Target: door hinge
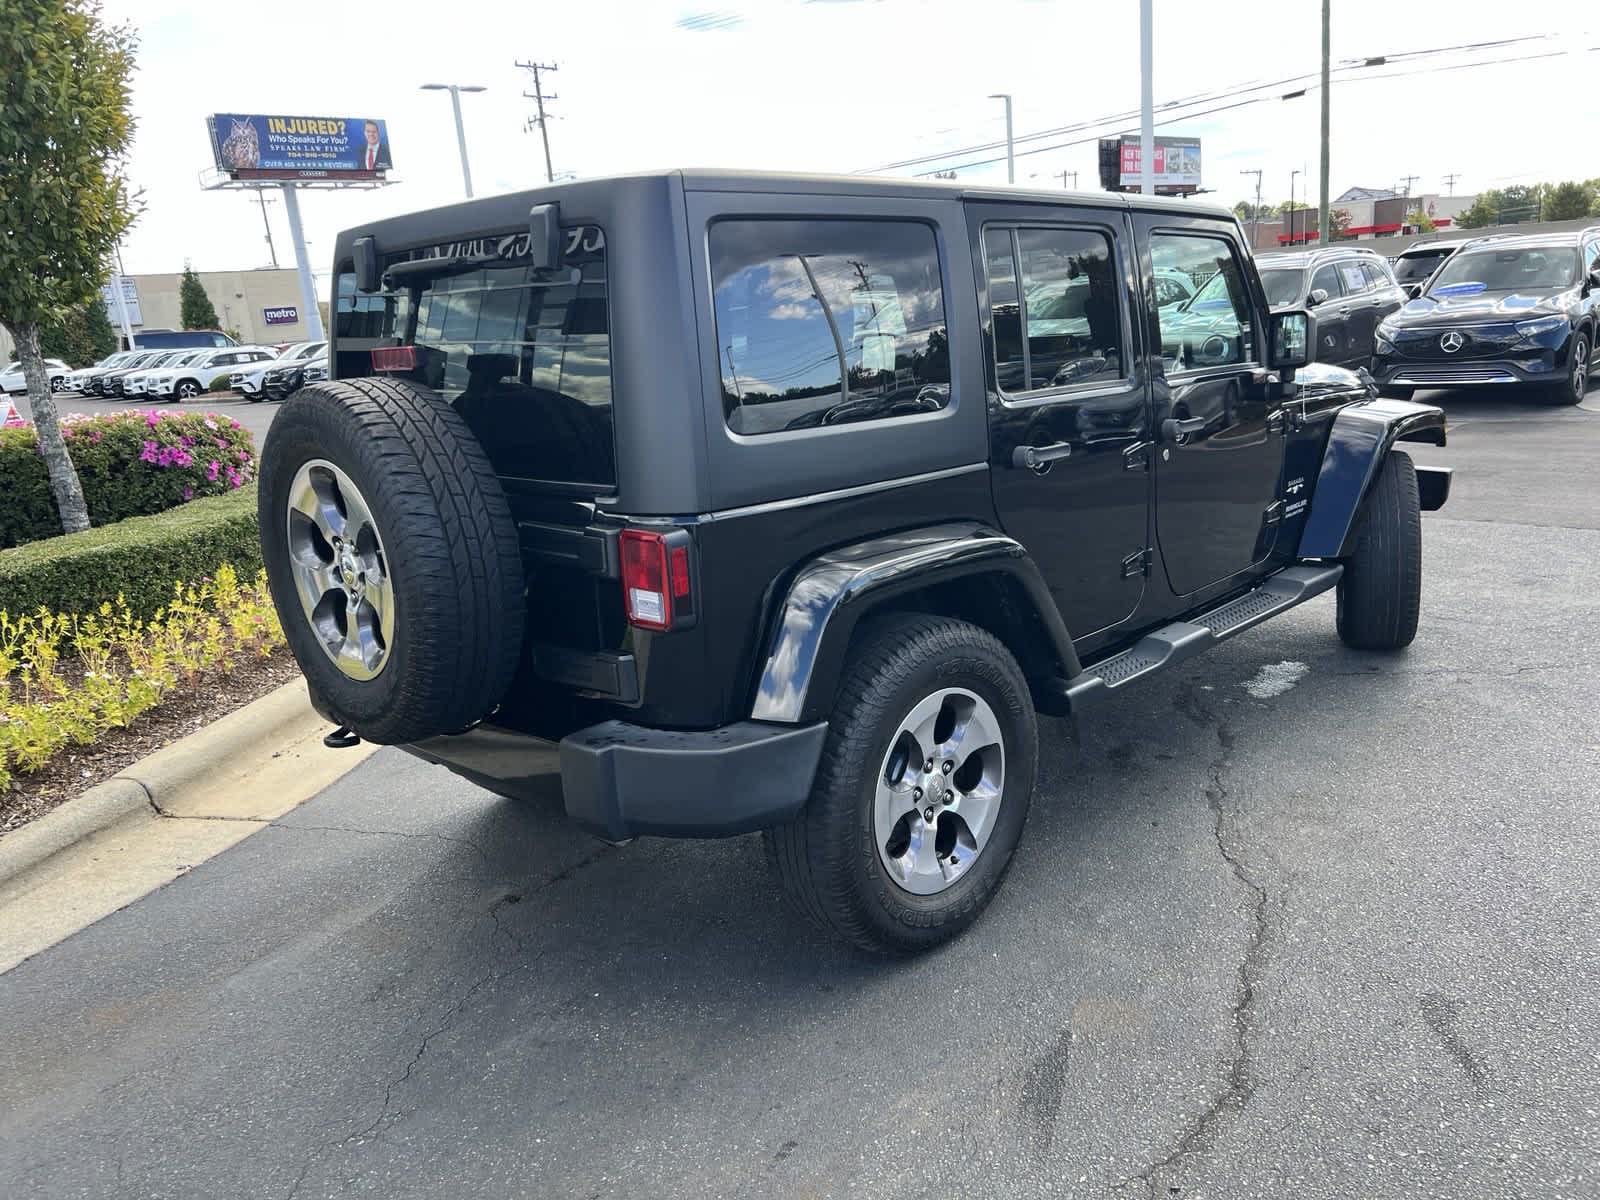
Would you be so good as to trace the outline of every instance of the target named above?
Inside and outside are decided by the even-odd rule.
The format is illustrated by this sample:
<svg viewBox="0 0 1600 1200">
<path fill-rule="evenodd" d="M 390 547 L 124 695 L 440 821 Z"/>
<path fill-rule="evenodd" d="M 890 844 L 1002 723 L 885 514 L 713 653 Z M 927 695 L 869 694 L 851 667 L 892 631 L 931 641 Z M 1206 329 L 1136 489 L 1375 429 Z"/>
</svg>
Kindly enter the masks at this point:
<svg viewBox="0 0 1600 1200">
<path fill-rule="evenodd" d="M 1304 421 L 1302 413 L 1298 410 L 1290 410 L 1279 408 L 1270 413 L 1266 420 L 1266 427 L 1269 432 L 1297 431 L 1303 427 Z"/>
<path fill-rule="evenodd" d="M 1121 579 L 1129 579 L 1138 576 L 1148 576 L 1153 556 L 1151 548 L 1144 548 L 1124 558 L 1121 563 Z"/>
<path fill-rule="evenodd" d="M 1144 441 L 1140 441 L 1130 446 L 1123 451 L 1122 466 L 1123 471 L 1148 471 L 1150 462 L 1149 455 L 1152 443 Z"/>
<path fill-rule="evenodd" d="M 1282 500 L 1275 500 L 1266 507 L 1264 515 L 1264 524 L 1269 527 L 1278 524 L 1283 520 L 1285 505 Z"/>
</svg>

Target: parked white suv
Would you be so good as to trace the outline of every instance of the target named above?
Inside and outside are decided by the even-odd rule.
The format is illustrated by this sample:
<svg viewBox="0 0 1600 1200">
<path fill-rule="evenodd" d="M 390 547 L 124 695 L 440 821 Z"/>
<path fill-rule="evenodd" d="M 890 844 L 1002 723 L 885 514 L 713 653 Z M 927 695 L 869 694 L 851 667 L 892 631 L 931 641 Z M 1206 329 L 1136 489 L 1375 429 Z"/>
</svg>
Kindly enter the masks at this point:
<svg viewBox="0 0 1600 1200">
<path fill-rule="evenodd" d="M 20 362 L 14 362 L 0 372 L 0 395 L 25 392 L 27 385 Z M 62 390 L 64 381 L 72 369 L 64 362 L 58 359 L 46 358 L 45 364 L 49 378 L 50 391 L 55 392 Z"/>
<path fill-rule="evenodd" d="M 312 359 L 326 352 L 327 341 L 313 341 L 286 346 L 273 361 L 234 372 L 231 378 L 231 385 L 235 391 L 254 402 L 265 400 L 263 389 L 263 376 L 267 370 L 285 363 Z"/>
<path fill-rule="evenodd" d="M 241 365 L 274 359 L 275 353 L 271 348 L 258 346 L 220 348 L 208 351 L 186 365 L 161 369 L 148 376 L 145 383 L 146 394 L 153 397 L 175 397 L 180 401 L 190 399 L 205 393 L 219 376 L 229 375 Z"/>
<path fill-rule="evenodd" d="M 123 395 L 130 397 L 144 394 L 158 373 L 165 370 L 176 369 L 196 363 L 202 358 L 213 352 L 209 349 L 195 349 L 186 351 L 177 351 L 147 367 L 138 369 L 123 378 Z"/>
</svg>

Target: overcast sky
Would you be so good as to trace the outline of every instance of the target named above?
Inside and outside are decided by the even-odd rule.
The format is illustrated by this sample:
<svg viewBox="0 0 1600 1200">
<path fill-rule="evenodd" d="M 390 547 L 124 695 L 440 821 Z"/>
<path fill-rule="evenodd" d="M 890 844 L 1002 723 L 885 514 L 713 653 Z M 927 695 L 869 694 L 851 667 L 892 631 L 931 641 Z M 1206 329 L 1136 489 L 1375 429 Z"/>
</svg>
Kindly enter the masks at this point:
<svg viewBox="0 0 1600 1200">
<path fill-rule="evenodd" d="M 555 168 L 585 177 L 663 166 L 719 166 L 847 172 L 1004 138 L 1002 107 L 989 93 L 1013 93 L 1017 136 L 1137 109 L 1139 94 L 1136 0 L 951 0 L 732 0 L 508 4 L 501 0 L 390 0 L 382 4 L 289 0 L 220 5 L 208 0 L 106 0 L 107 16 L 132 22 L 141 36 L 133 103 L 139 128 L 128 171 L 148 206 L 124 245 L 129 272 L 249 268 L 268 262 L 259 209 L 244 193 L 202 191 L 198 176 L 212 164 L 204 117 L 213 112 L 386 117 L 397 185 L 377 190 L 302 195 L 312 264 L 324 275 L 337 230 L 375 217 L 453 202 L 463 195 L 448 94 L 417 90 L 423 82 L 475 83 L 490 90 L 462 98 L 477 194 L 520 190 L 544 179 L 539 137 L 523 131 L 530 81 L 514 60 L 557 61 L 550 132 Z M 1385 187 L 1416 174 L 1416 191 L 1440 191 L 1453 171 L 1457 193 L 1539 179 L 1600 176 L 1600 38 L 1593 4 L 1572 2 L 1333 0 L 1333 58 L 1337 61 L 1545 34 L 1544 41 L 1365 68 L 1333 86 L 1331 194 L 1353 186 Z M 1316 71 L 1320 55 L 1319 0 L 1155 0 L 1155 103 Z M 1286 199 L 1292 170 L 1303 167 L 1296 195 L 1315 201 L 1319 99 L 1313 88 L 1302 99 L 1266 101 L 1157 128 L 1202 138 L 1204 182 L 1227 205 L 1254 192 L 1242 169 L 1264 170 L 1264 199 Z M 1061 187 L 1060 171 L 1078 171 L 1080 187 L 1097 187 L 1094 142 L 1018 158 L 1017 183 Z M 269 207 L 282 265 L 292 265 L 281 201 Z M 961 170 L 961 179 L 1005 182 L 1004 161 Z M 1116 131 L 1104 128 L 1048 139 L 1042 145 Z M 1466 67 L 1466 63 L 1537 55 L 1532 60 Z"/>
</svg>

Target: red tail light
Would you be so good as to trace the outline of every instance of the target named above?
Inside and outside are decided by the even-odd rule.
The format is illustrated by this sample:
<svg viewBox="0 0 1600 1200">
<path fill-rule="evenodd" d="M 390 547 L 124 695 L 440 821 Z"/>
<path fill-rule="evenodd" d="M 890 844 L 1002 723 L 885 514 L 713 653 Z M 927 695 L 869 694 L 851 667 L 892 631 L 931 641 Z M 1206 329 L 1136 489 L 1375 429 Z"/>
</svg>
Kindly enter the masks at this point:
<svg viewBox="0 0 1600 1200">
<path fill-rule="evenodd" d="M 372 369 L 377 372 L 395 372 L 400 373 L 412 371 L 416 366 L 416 351 L 413 345 L 391 347 L 380 347 L 371 350 Z"/>
<path fill-rule="evenodd" d="M 688 534 L 682 530 L 666 531 L 627 529 L 619 534 L 620 563 L 626 619 L 638 628 L 661 632 L 691 626 L 696 616 Z"/>
</svg>

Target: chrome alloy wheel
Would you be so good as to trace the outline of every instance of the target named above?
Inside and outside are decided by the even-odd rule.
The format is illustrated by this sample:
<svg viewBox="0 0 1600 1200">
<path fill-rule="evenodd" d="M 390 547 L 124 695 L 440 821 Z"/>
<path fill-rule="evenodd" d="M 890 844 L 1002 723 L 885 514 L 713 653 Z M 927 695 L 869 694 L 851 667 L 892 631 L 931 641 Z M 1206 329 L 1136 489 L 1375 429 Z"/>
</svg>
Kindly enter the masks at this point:
<svg viewBox="0 0 1600 1200">
<path fill-rule="evenodd" d="M 1588 380 L 1589 362 L 1588 348 L 1583 338 L 1579 337 L 1573 341 L 1570 382 L 1573 393 L 1580 402 L 1585 398 Z"/>
<path fill-rule="evenodd" d="M 876 783 L 873 820 L 874 839 L 882 865 L 900 887 L 916 895 L 935 895 L 956 883 L 978 859 L 994 829 L 1003 795 L 1005 756 L 1002 728 L 990 705 L 972 691 L 950 687 L 925 697 L 902 719 L 886 754 Z"/>
<path fill-rule="evenodd" d="M 366 501 L 349 477 L 330 461 L 314 459 L 299 467 L 290 489 L 286 516 L 290 562 L 301 607 L 325 653 L 349 679 L 368 680 L 378 675 L 387 663 L 393 632 L 395 596 L 381 537 Z"/>
</svg>

